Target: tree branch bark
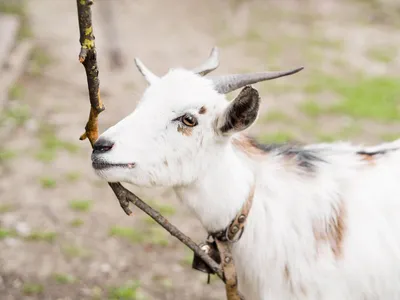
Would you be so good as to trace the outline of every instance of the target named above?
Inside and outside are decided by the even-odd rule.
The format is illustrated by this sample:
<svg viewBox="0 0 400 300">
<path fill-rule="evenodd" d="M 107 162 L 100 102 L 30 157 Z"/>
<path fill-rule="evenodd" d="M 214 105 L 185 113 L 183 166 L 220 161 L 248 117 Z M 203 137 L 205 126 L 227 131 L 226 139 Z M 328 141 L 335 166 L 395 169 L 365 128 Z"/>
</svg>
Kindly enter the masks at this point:
<svg viewBox="0 0 400 300">
<path fill-rule="evenodd" d="M 79 56 L 79 60 L 84 66 L 86 73 L 91 107 L 88 121 L 85 127 L 85 131 L 80 138 L 82 140 L 88 138 L 92 146 L 98 137 L 98 116 L 105 108 L 100 98 L 99 79 L 99 74 L 97 62 L 95 43 L 95 37 L 93 32 L 92 21 L 91 6 L 94 0 L 77 0 L 77 6 L 79 23 L 81 48 Z M 223 273 L 219 265 L 194 242 L 180 231 L 158 212 L 145 203 L 141 199 L 118 183 L 108 183 L 114 192 L 119 201 L 120 205 L 127 215 L 131 215 L 132 211 L 129 208 L 129 203 L 133 203 L 152 218 L 172 235 L 187 246 L 197 255 L 224 281 Z"/>
</svg>

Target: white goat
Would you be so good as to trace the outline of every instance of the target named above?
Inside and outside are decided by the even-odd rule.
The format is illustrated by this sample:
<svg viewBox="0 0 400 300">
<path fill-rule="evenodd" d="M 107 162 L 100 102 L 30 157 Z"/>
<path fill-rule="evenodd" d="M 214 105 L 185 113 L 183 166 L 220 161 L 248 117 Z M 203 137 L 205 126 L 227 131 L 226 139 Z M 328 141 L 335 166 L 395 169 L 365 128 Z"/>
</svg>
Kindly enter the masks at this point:
<svg viewBox="0 0 400 300">
<path fill-rule="evenodd" d="M 288 299 L 343 300 L 392 300 L 400 299 L 400 162 L 399 142 L 368 148 L 342 144 L 328 144 L 301 146 L 281 145 L 260 145 L 242 132 L 258 118 L 259 98 L 257 91 L 246 85 L 295 73 L 302 68 L 291 71 L 210 77 L 203 77 L 218 66 L 217 51 L 215 47 L 206 63 L 195 70 L 173 69 L 160 79 L 136 59 L 137 67 L 150 84 L 134 112 L 102 134 L 95 144 L 92 156 L 92 165 L 98 175 L 110 182 L 121 181 L 140 186 L 156 186 L 173 187 L 181 201 L 189 207 L 209 232 L 217 231 L 226 228 L 245 202 L 251 189 L 255 184 L 255 196 L 243 236 L 233 247 L 233 254 L 238 274 L 239 288 L 248 300 L 283 300 Z M 224 93 L 245 87 L 233 101 L 227 103 Z"/>
</svg>

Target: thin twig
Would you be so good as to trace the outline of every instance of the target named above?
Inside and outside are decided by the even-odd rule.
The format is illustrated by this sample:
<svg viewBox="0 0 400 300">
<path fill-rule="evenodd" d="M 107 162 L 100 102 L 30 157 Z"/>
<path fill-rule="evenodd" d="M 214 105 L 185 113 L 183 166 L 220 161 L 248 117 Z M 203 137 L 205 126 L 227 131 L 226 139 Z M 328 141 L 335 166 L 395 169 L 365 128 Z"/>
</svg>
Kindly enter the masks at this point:
<svg viewBox="0 0 400 300">
<path fill-rule="evenodd" d="M 93 0 L 77 0 L 77 5 L 79 22 L 81 50 L 79 56 L 79 60 L 85 68 L 89 92 L 91 107 L 88 121 L 85 127 L 85 133 L 79 138 L 82 140 L 88 138 L 92 146 L 98 137 L 98 116 L 105 108 L 100 99 L 98 71 L 95 43 L 95 38 L 93 32 L 91 12 L 91 4 L 93 4 Z M 122 208 L 128 216 L 133 213 L 129 208 L 130 201 L 155 220 L 160 225 L 189 248 L 197 255 L 202 258 L 205 263 L 224 281 L 223 274 L 220 266 L 195 243 L 180 231 L 158 212 L 145 203 L 141 199 L 118 183 L 109 183 L 119 201 Z"/>
<path fill-rule="evenodd" d="M 119 200 L 122 207 L 122 203 L 127 203 L 131 202 L 151 217 L 160 225 L 165 229 L 173 236 L 175 237 L 183 243 L 199 256 L 200 256 L 207 265 L 224 281 L 222 271 L 219 265 L 194 242 L 190 238 L 185 235 L 165 218 L 158 212 L 148 205 L 133 193 L 126 189 L 119 183 L 109 183 L 115 194 Z"/>
</svg>

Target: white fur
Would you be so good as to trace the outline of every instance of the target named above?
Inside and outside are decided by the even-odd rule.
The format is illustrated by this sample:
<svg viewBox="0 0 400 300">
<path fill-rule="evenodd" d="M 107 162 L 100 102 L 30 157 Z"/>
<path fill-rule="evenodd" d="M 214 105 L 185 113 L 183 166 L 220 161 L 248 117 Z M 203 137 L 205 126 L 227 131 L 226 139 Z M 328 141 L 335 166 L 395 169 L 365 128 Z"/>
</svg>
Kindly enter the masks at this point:
<svg viewBox="0 0 400 300">
<path fill-rule="evenodd" d="M 313 150 L 324 161 L 315 161 L 315 171 L 304 171 L 295 163 L 287 163 L 287 158 L 273 151 L 266 155 L 254 157 L 246 154 L 232 144 L 232 140 L 239 137 L 240 132 L 226 138 L 215 133 L 214 122 L 229 105 L 224 96 L 214 92 L 210 80 L 187 71 L 178 69 L 172 71 L 149 86 L 135 111 L 117 124 L 102 134 L 102 138 L 112 140 L 115 144 L 112 150 L 99 156 L 102 160 L 112 163 L 137 163 L 133 169 L 115 168 L 97 172 L 106 181 L 122 181 L 141 186 L 168 186 L 174 188 L 178 196 L 195 214 L 207 230 L 220 230 L 226 227 L 240 209 L 247 197 L 252 184 L 256 184 L 255 197 L 243 236 L 233 249 L 238 273 L 239 287 L 248 300 L 290 300 L 294 299 L 321 300 L 393 300 L 400 299 L 400 151 L 391 151 L 377 158 L 373 165 L 355 153 L 360 150 L 373 151 L 400 147 L 400 140 L 392 143 L 368 148 L 339 143 L 304 146 L 304 150 Z M 334 254 L 328 242 L 317 241 L 312 228 L 317 220 L 325 224 L 336 217 L 335 212 L 341 204 L 344 208 L 344 232 L 340 257 Z M 199 123 L 188 136 L 178 132 L 179 121 L 171 121 L 185 112 L 191 112 L 198 117 Z M 203 105 L 208 111 L 204 114 L 197 113 Z"/>
</svg>

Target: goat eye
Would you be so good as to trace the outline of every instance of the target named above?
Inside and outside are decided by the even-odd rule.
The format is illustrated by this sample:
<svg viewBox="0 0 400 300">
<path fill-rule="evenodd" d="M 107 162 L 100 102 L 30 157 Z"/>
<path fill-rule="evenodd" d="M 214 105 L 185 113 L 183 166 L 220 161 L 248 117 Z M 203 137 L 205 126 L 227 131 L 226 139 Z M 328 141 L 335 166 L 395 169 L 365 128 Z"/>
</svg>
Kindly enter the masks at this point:
<svg viewBox="0 0 400 300">
<path fill-rule="evenodd" d="M 188 114 L 181 116 L 181 122 L 185 125 L 189 127 L 193 127 L 197 125 L 198 123 L 197 124 L 197 119 L 192 115 Z"/>
</svg>

